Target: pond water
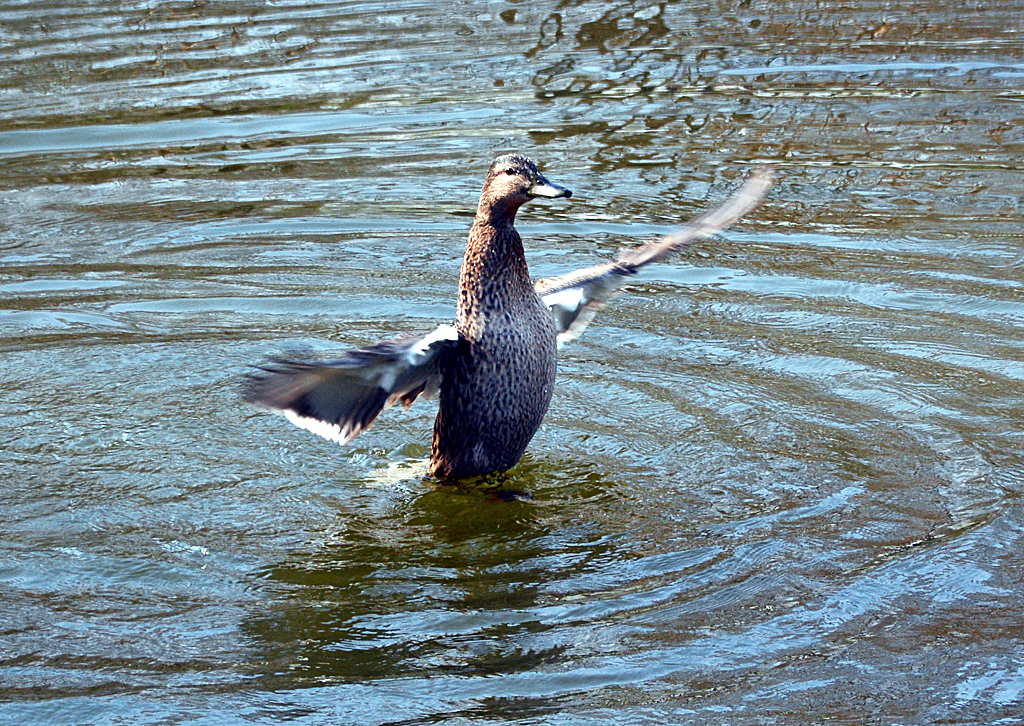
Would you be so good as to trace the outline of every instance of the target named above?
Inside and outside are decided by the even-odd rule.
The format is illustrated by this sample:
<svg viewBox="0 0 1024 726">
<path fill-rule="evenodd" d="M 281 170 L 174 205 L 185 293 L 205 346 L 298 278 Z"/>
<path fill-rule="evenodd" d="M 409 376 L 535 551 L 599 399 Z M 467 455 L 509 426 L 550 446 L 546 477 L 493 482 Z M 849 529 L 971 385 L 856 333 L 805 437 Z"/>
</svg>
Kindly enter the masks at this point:
<svg viewBox="0 0 1024 726">
<path fill-rule="evenodd" d="M 0 722 L 23 724 L 596 724 L 1019 723 L 1024 720 L 1024 482 L 1024 13 L 1017 2 L 721 2 L 196 0 L 69 4 L 53 0 L 6 0 L 0 8 L 0 496 Z M 512 149 L 530 155 L 573 199 L 535 202 L 518 215 L 533 275 L 550 276 L 593 264 L 669 230 L 728 196 L 759 164 L 774 163 L 779 175 L 764 204 L 736 227 L 637 278 L 561 356 L 558 387 L 546 422 L 522 463 L 498 483 L 445 487 L 423 477 L 435 407 L 429 402 L 390 412 L 344 449 L 239 401 L 239 377 L 268 355 L 296 349 L 330 353 L 450 321 L 465 238 L 489 160 Z M 505 502 L 492 490 L 510 482 L 534 498 Z"/>
</svg>

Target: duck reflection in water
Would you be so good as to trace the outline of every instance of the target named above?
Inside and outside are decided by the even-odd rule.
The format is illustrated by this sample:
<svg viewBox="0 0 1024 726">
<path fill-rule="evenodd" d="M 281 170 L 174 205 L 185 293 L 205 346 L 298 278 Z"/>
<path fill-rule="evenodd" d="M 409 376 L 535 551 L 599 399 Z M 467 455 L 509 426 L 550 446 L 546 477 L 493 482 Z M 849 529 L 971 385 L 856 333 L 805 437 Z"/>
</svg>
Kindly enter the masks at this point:
<svg viewBox="0 0 1024 726">
<path fill-rule="evenodd" d="M 297 425 L 344 445 L 370 425 L 382 410 L 399 401 L 407 407 L 418 398 L 438 394 L 439 410 L 435 421 L 429 470 L 437 479 L 450 481 L 507 470 L 519 461 L 547 411 L 554 387 L 558 344 L 577 337 L 623 281 L 645 266 L 731 225 L 755 207 L 772 183 L 770 169 L 757 170 L 728 201 L 669 236 L 624 252 L 614 261 L 533 283 L 529 277 L 522 240 L 513 223 L 519 207 L 537 198 L 569 198 L 573 192 L 546 179 L 531 160 L 516 153 L 497 157 L 488 171 L 462 265 L 455 325 L 442 325 L 428 334 L 389 340 L 348 352 L 336 360 L 317 362 L 275 359 L 246 380 L 245 399 L 282 414 Z"/>
</svg>

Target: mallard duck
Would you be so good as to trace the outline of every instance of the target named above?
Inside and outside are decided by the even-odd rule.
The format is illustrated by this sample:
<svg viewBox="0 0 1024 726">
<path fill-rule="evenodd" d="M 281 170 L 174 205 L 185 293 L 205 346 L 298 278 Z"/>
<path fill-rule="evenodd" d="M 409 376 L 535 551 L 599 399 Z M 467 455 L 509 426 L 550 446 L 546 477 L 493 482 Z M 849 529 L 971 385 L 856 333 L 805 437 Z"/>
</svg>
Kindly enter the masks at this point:
<svg viewBox="0 0 1024 726">
<path fill-rule="evenodd" d="M 245 399 L 282 414 L 297 425 L 343 445 L 368 427 L 382 410 L 399 401 L 408 407 L 417 399 L 439 393 L 439 411 L 435 421 L 429 472 L 440 480 L 456 480 L 510 469 L 519 461 L 547 411 L 554 387 L 558 344 L 577 336 L 622 283 L 644 266 L 730 225 L 756 206 L 771 184 L 771 170 L 758 170 L 724 205 L 698 218 L 674 234 L 623 253 L 615 261 L 531 283 L 521 239 L 513 224 L 518 209 L 533 199 L 570 198 L 573 192 L 546 179 L 532 160 L 516 153 L 498 157 L 488 170 L 462 264 L 455 325 L 446 324 L 429 333 L 390 340 L 347 352 L 335 361 L 315 362 L 275 359 L 246 380 Z"/>
</svg>

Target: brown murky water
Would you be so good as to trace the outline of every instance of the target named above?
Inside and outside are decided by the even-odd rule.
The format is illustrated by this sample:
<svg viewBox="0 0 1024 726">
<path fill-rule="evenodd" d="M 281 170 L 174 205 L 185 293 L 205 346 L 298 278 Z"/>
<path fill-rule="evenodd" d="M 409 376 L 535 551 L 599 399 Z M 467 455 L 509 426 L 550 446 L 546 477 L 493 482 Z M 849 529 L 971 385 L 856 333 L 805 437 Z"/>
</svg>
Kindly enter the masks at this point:
<svg viewBox="0 0 1024 726">
<path fill-rule="evenodd" d="M 0 721 L 31 724 L 466 723 L 594 724 L 1019 723 L 1024 720 L 1024 484 L 1024 117 L 1024 11 L 1018 3 L 746 2 L 193 2 L 67 3 L 7 0 L 0 7 L 0 501 Z M 563 273 L 644 241 L 722 199 L 759 163 L 774 162 L 781 175 L 766 204 L 740 226 L 637 279 L 563 355 L 553 408 L 513 481 L 535 499 L 505 503 L 480 489 L 441 489 L 422 477 L 434 410 L 429 403 L 389 414 L 345 449 L 239 404 L 236 379 L 266 354 L 299 347 L 326 351 L 432 327 L 451 318 L 464 239 L 488 161 L 508 149 L 527 153 L 574 198 L 528 206 L 519 219 L 534 275 Z"/>
</svg>

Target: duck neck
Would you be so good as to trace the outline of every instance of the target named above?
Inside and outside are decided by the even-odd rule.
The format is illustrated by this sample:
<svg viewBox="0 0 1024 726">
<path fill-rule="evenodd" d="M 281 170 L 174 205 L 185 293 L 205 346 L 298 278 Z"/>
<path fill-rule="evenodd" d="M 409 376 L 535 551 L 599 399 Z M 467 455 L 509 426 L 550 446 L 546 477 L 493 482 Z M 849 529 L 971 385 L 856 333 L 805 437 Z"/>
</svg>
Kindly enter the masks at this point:
<svg viewBox="0 0 1024 726">
<path fill-rule="evenodd" d="M 481 196 L 473 227 L 481 225 L 489 225 L 499 229 L 506 225 L 510 227 L 514 224 L 517 211 L 524 203 L 518 199 L 492 199 L 485 191 Z"/>
<path fill-rule="evenodd" d="M 497 221 L 494 215 L 478 215 L 471 230 L 461 270 L 457 321 L 463 333 L 472 339 L 479 338 L 486 326 L 488 312 L 514 307 L 521 298 L 533 290 L 528 271 L 522 240 L 513 225 L 514 212 Z"/>
</svg>

